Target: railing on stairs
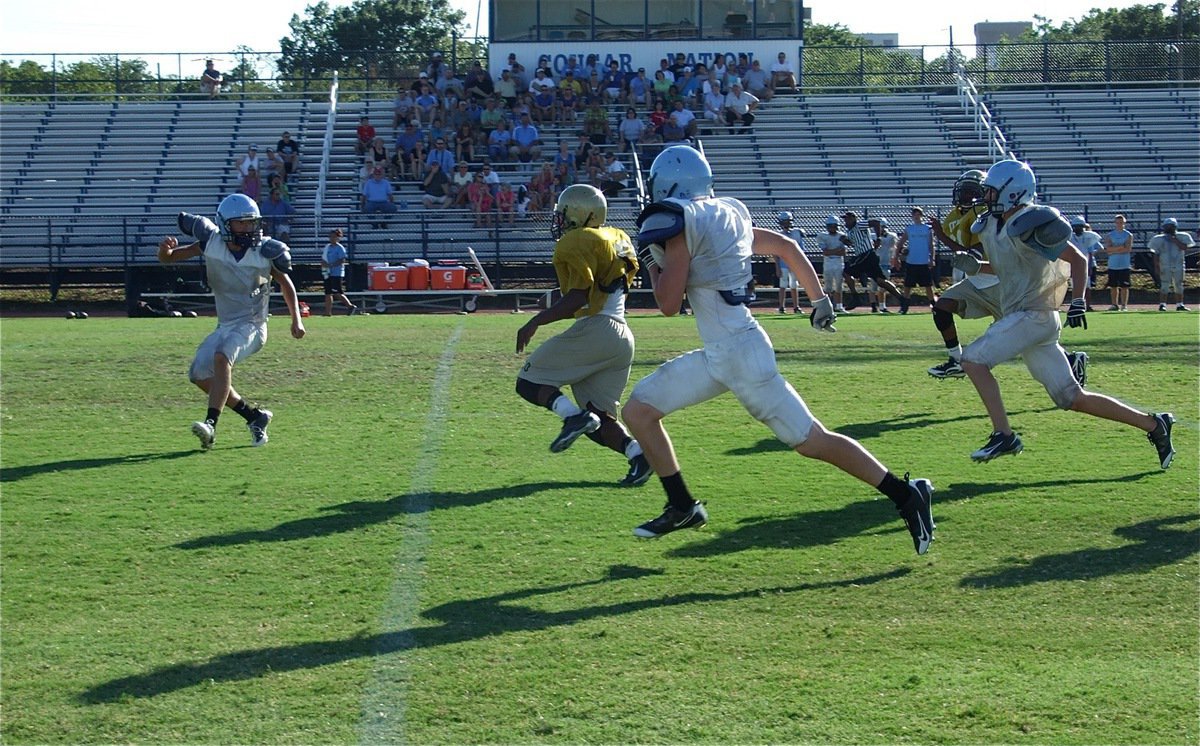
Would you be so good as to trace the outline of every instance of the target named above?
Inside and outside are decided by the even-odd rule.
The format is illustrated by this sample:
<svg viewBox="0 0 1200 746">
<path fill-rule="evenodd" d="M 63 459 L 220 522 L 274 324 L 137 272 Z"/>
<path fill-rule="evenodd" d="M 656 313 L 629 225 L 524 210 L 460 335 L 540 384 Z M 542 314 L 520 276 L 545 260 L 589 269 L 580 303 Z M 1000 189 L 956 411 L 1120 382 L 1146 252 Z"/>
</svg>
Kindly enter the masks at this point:
<svg viewBox="0 0 1200 746">
<path fill-rule="evenodd" d="M 987 141 L 989 158 L 993 161 L 1016 157 L 1009 147 L 1007 138 L 996 123 L 973 82 L 964 68 L 960 67 L 954 74 L 958 96 L 964 111 L 973 116 L 976 136 Z"/>
<path fill-rule="evenodd" d="M 321 161 L 320 161 L 314 205 L 314 240 L 318 246 L 322 236 L 323 203 L 326 191 L 333 144 L 333 137 L 336 124 L 339 85 L 337 72 L 335 70 L 330 87 L 330 106 L 327 114 L 323 139 Z"/>
</svg>

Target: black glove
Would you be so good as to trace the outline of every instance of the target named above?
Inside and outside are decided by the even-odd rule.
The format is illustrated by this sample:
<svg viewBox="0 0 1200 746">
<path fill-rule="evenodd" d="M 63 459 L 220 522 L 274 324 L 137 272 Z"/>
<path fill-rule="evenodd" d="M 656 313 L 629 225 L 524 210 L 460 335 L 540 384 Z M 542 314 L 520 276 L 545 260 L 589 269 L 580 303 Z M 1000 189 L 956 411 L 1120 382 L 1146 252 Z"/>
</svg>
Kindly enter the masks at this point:
<svg viewBox="0 0 1200 746">
<path fill-rule="evenodd" d="M 1082 327 L 1087 330 L 1086 309 L 1085 299 L 1077 298 L 1071 301 L 1067 315 L 1067 323 L 1069 327 L 1073 328 Z"/>
</svg>

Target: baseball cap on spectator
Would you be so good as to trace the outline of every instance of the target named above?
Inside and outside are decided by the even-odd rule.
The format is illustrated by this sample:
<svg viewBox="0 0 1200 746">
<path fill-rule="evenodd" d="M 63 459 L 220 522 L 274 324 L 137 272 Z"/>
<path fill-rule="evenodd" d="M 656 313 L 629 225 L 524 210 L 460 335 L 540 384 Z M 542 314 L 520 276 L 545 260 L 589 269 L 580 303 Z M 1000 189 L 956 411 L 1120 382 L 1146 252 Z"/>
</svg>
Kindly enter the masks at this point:
<svg viewBox="0 0 1200 746">
<path fill-rule="evenodd" d="M 1071 226 L 1083 226 L 1087 224 L 1085 217 L 1081 215 L 1076 215 L 1071 221 Z"/>
<path fill-rule="evenodd" d="M 683 72 L 687 73 L 688 72 L 692 72 L 694 69 L 690 66 L 686 66 L 683 68 Z"/>
<path fill-rule="evenodd" d="M 1162 227 L 1170 226 L 1177 227 L 1178 223 L 1177 219 L 1173 218 L 1174 217 L 1170 217 L 1165 219 L 1162 223 Z"/>
<path fill-rule="evenodd" d="M 923 208 L 922 208 L 918 206 L 912 208 L 912 213 L 923 214 Z"/>
</svg>

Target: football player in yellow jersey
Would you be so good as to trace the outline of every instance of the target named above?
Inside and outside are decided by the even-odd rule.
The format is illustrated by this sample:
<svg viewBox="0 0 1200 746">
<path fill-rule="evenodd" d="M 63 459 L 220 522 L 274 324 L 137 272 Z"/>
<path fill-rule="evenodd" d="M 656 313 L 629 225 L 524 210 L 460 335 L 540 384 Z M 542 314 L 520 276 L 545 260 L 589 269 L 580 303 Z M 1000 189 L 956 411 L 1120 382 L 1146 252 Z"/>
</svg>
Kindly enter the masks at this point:
<svg viewBox="0 0 1200 746">
<path fill-rule="evenodd" d="M 549 447 L 553 453 L 564 451 L 582 435 L 625 456 L 630 468 L 619 484 L 640 487 L 653 474 L 640 446 L 616 418 L 617 407 L 629 378 L 635 343 L 625 319 L 625 296 L 640 267 L 632 241 L 624 231 L 604 224 L 608 205 L 602 192 L 591 185 L 579 184 L 567 187 L 559 197 L 554 211 L 552 232 L 557 241 L 553 258 L 561 295 L 558 300 L 527 322 L 517 333 L 516 352 L 523 352 L 540 326 L 569 318 L 576 320 L 565 332 L 550 338 L 531 353 L 517 378 L 516 393 L 531 403 L 551 410 L 563 420 L 562 430 Z M 570 384 L 575 402 L 562 393 L 560 388 Z"/>
<path fill-rule="evenodd" d="M 961 363 L 962 347 L 959 341 L 954 314 L 966 319 L 980 318 L 991 315 L 995 320 L 1000 318 L 998 279 L 989 269 L 968 276 L 959 269 L 955 261 L 954 283 L 942 293 L 932 309 L 933 322 L 941 335 L 948 353 L 948 360 L 928 369 L 929 376 L 940 379 L 965 377 L 965 373 Z M 955 182 L 952 193 L 953 205 L 941 221 L 932 221 L 933 233 L 957 255 L 969 253 L 984 260 L 980 237 L 971 231 L 972 224 L 979 218 L 987 214 L 988 208 L 982 199 L 984 172 L 973 169 L 963 173 Z M 1067 355 L 1071 365 L 1072 373 L 1081 386 L 1086 383 L 1087 353 L 1070 351 Z"/>
</svg>

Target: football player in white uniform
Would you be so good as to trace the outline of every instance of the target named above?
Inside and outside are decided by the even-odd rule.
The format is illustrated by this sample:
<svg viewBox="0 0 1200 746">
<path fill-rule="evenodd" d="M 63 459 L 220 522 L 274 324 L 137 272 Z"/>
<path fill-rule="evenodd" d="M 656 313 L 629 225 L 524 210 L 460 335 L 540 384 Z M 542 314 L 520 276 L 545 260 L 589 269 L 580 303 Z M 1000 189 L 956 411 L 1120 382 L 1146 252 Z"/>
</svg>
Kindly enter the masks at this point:
<svg viewBox="0 0 1200 746">
<path fill-rule="evenodd" d="M 540 326 L 570 318 L 575 320 L 567 330 L 546 340 L 530 356 L 517 377 L 516 392 L 529 403 L 549 409 L 562 419 L 562 429 L 549 448 L 554 453 L 564 451 L 582 435 L 626 457 L 630 470 L 619 483 L 625 486 L 641 486 L 652 474 L 641 448 L 616 418 L 617 408 L 630 374 L 634 351 L 634 338 L 625 320 L 625 297 L 640 268 L 631 239 L 623 230 L 605 225 L 608 203 L 599 188 L 581 183 L 565 188 L 556 202 L 552 230 L 556 243 L 553 260 L 561 294 L 557 301 L 534 316 L 517 331 L 516 352 L 523 353 Z M 560 391 L 566 384 L 572 387 L 574 402 Z"/>
<path fill-rule="evenodd" d="M 638 243 L 653 257 L 648 270 L 657 305 L 666 317 L 677 314 L 686 291 L 704 347 L 669 360 L 635 386 L 622 414 L 662 483 L 668 499 L 663 513 L 633 530 L 638 537 L 655 538 L 676 530 L 704 525 L 708 517 L 704 506 L 695 500 L 684 483 L 673 445 L 661 421 L 666 415 L 731 391 L 751 415 L 768 426 L 778 438 L 801 455 L 825 461 L 864 481 L 892 499 L 906 523 L 918 554 L 926 552 L 934 536 L 931 509 L 932 484 L 926 479 L 899 479 L 855 440 L 828 430 L 814 418 L 804 401 L 778 371 L 771 341 L 750 312 L 751 255 L 779 256 L 803 286 L 814 306 L 809 321 L 818 330 L 834 331 L 835 314 L 813 268 L 794 240 L 775 231 L 753 227 L 748 208 L 738 200 L 713 196 L 711 170 L 703 155 L 689 146 L 671 146 L 658 155 L 650 169 L 649 190 L 653 201 L 638 217 Z"/>
<path fill-rule="evenodd" d="M 217 208 L 217 224 L 203 217 L 181 212 L 176 219 L 181 232 L 195 239 L 194 243 L 182 247 L 173 235 L 160 240 L 157 256 L 160 262 L 170 264 L 200 256 L 205 264 L 208 283 L 213 292 L 218 322 L 217 328 L 200 343 L 189 371 L 189 380 L 208 394 L 208 409 L 205 419 L 193 423 L 192 430 L 204 451 L 213 448 L 220 411 L 227 406 L 245 419 L 255 447 L 268 443 L 267 428 L 274 416 L 271 411 L 250 406 L 232 387 L 232 367 L 261 349 L 267 338 L 267 319 L 272 279 L 279 284 L 291 317 L 291 335 L 298 340 L 305 332 L 294 286 L 288 274 L 291 268 L 290 250 L 286 244 L 263 236 L 261 215 L 255 201 L 241 193 L 225 197 Z"/>
<path fill-rule="evenodd" d="M 1017 454 L 1024 448 L 1020 438 L 1011 427 L 992 367 L 1020 355 L 1034 378 L 1045 387 L 1056 406 L 1131 425 L 1142 430 L 1156 449 L 1162 470 L 1168 468 L 1175 453 L 1171 443 L 1172 414 L 1139 412 L 1108 396 L 1083 389 L 1076 380 L 1059 341 L 1061 326 L 1058 311 L 1068 277 L 1073 281 L 1067 325 L 1087 329 L 1085 295 L 1088 259 L 1070 241 L 1071 227 L 1056 209 L 1036 203 L 1036 178 L 1028 163 L 1005 159 L 993 165 L 982 182 L 983 200 L 989 211 L 974 222 L 971 229 L 980 238 L 987 263 L 968 253 L 957 253 L 954 258 L 959 267 L 971 275 L 986 264 L 999 280 L 999 319 L 963 350 L 961 365 L 979 393 L 994 428 L 988 442 L 971 454 L 975 461 L 987 461 L 1002 455 Z"/>
</svg>

